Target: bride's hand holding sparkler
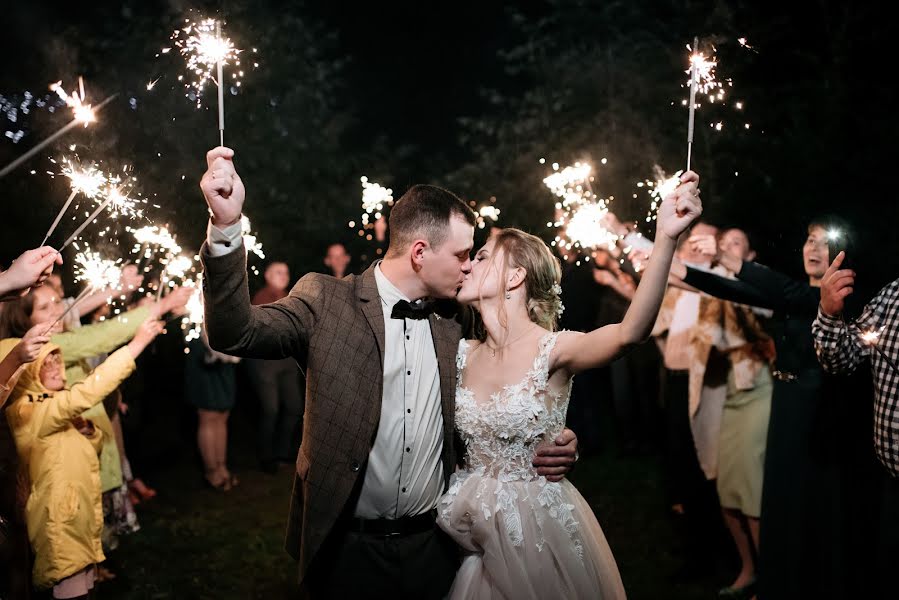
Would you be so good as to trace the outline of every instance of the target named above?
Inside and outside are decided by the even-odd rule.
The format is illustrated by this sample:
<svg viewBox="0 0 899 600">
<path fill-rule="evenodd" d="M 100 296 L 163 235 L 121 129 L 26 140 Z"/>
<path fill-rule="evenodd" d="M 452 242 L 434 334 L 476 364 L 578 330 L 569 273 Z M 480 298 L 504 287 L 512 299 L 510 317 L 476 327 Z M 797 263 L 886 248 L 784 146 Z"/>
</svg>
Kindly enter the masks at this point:
<svg viewBox="0 0 899 600">
<path fill-rule="evenodd" d="M 850 269 L 839 269 L 845 258 L 845 252 L 841 251 L 836 257 L 826 271 L 822 279 L 820 308 L 826 314 L 832 317 L 838 317 L 843 311 L 846 297 L 852 293 L 855 280 L 855 272 Z"/>
<path fill-rule="evenodd" d="M 245 196 L 245 190 L 242 182 L 235 169 L 233 161 L 234 153 L 232 149 L 220 146 L 215 148 L 207 153 L 207 161 L 208 169 L 201 179 L 200 186 L 212 215 L 212 224 L 220 229 L 240 222 L 242 207 Z"/>
<path fill-rule="evenodd" d="M 692 171 L 688 171 L 680 176 L 680 184 L 672 193 L 665 197 L 658 211 L 657 235 L 664 235 L 674 241 L 702 214 L 702 207 L 698 190 L 699 175 Z"/>
</svg>

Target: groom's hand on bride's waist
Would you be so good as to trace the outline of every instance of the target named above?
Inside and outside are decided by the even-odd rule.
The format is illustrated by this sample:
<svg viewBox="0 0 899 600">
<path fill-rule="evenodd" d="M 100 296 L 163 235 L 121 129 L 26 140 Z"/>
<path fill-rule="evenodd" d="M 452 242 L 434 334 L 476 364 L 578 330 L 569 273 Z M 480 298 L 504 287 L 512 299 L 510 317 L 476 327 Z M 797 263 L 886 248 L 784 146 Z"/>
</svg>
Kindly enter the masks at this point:
<svg viewBox="0 0 899 600">
<path fill-rule="evenodd" d="M 573 431 L 565 428 L 554 440 L 542 443 L 537 449 L 532 463 L 538 474 L 545 477 L 548 481 L 555 482 L 561 481 L 572 469 L 577 459 L 577 439 Z"/>
</svg>

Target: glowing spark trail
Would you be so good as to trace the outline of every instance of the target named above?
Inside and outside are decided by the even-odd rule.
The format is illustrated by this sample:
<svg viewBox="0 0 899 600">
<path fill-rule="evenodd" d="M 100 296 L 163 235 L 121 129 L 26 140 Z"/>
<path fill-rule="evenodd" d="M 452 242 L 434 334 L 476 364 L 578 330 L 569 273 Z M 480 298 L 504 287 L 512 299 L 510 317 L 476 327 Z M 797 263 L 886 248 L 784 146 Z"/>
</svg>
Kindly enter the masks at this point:
<svg viewBox="0 0 899 600">
<path fill-rule="evenodd" d="M 29 159 L 45 147 L 56 140 L 79 124 L 85 124 L 77 116 L 72 121 L 31 148 L 22 155 L 1 169 L 0 170 L 0 179 Z M 115 98 L 118 94 L 114 94 L 107 98 L 90 111 L 93 116 L 109 102 Z"/>
<path fill-rule="evenodd" d="M 64 159 L 63 174 L 70 179 L 71 193 L 48 230 L 41 244 L 42 247 L 52 234 L 76 195 L 80 193 L 89 198 L 94 198 L 101 193 L 102 186 L 106 183 L 107 179 L 105 175 L 97 169 L 96 165 L 92 165 L 85 168 L 76 167 L 70 159 Z"/>
</svg>

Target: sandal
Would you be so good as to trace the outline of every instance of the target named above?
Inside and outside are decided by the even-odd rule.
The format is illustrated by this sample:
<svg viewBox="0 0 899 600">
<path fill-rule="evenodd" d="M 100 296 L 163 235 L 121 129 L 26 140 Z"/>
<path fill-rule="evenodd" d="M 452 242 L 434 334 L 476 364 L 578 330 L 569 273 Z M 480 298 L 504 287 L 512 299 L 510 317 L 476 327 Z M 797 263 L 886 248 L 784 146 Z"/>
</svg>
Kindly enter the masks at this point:
<svg viewBox="0 0 899 600">
<path fill-rule="evenodd" d="M 128 489 L 140 497 L 141 500 L 148 500 L 154 498 L 157 494 L 156 490 L 147 486 L 140 478 L 136 478 L 128 482 Z"/>
<path fill-rule="evenodd" d="M 226 491 L 230 490 L 230 481 L 227 477 L 215 484 L 208 474 L 204 477 L 204 481 L 208 487 L 218 491 Z"/>
</svg>

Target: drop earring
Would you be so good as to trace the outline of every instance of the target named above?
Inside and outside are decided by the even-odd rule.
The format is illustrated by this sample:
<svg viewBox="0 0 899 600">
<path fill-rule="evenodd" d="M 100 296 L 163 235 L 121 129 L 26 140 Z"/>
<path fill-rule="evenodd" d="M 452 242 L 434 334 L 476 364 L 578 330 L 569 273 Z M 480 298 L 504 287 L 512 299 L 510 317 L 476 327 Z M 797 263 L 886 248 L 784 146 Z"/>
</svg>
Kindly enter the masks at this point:
<svg viewBox="0 0 899 600">
<path fill-rule="evenodd" d="M 505 294 L 505 298 L 507 299 L 511 299 L 511 292 L 507 290 Z"/>
</svg>

